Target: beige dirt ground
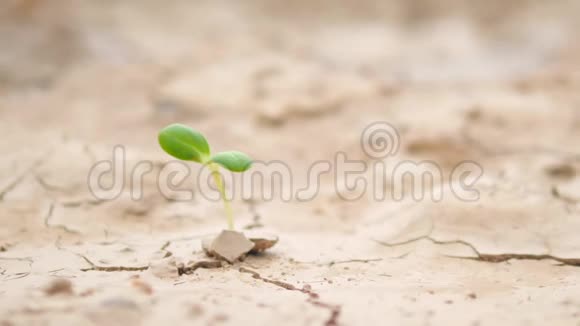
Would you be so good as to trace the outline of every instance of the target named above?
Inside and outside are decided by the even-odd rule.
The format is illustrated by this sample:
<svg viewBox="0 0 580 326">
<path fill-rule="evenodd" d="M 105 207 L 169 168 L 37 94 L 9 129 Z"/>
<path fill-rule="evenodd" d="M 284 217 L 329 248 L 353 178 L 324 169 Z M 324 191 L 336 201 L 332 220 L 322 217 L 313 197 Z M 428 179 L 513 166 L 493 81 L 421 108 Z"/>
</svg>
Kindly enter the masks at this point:
<svg viewBox="0 0 580 326">
<path fill-rule="evenodd" d="M 248 325 L 580 325 L 580 22 L 579 1 L 357 1 L 347 2 L 325 1 L 153 1 L 3 0 L 0 6 L 0 222 L 0 325 Z M 445 190 L 441 202 L 411 199 L 374 201 L 370 195 L 351 202 L 337 196 L 332 176 L 323 176 L 319 193 L 313 200 L 234 200 L 238 229 L 252 228 L 276 233 L 281 241 L 269 253 L 216 269 L 201 268 L 188 275 L 177 276 L 177 265 L 208 260 L 201 251 L 200 239 L 225 227 L 221 204 L 197 196 L 192 200 L 166 199 L 157 187 L 158 174 L 171 159 L 157 147 L 156 132 L 169 123 L 181 122 L 202 131 L 216 150 L 239 149 L 262 161 L 280 160 L 290 166 L 297 185 L 303 182 L 313 161 L 333 160 L 338 151 L 353 159 L 374 163 L 361 149 L 360 136 L 366 126 L 375 121 L 388 121 L 400 131 L 400 151 L 386 160 L 390 167 L 405 160 L 436 162 L 448 177 L 459 162 L 469 159 L 481 165 L 485 173 L 476 186 L 482 196 L 475 202 L 464 202 L 452 195 L 447 177 L 435 186 Z M 132 200 L 130 182 L 116 200 L 96 201 L 86 186 L 90 168 L 98 161 L 112 159 L 114 145 L 123 145 L 126 151 L 125 179 L 140 160 L 153 162 L 153 171 L 144 178 L 142 200 Z M 181 188 L 195 188 L 193 175 Z"/>
</svg>

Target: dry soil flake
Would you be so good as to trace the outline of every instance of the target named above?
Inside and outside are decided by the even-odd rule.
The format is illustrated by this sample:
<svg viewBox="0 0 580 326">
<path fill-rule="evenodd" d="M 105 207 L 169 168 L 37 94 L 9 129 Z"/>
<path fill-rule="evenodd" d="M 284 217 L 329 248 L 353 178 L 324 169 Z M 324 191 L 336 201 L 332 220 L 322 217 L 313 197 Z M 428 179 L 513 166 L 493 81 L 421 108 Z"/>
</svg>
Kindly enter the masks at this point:
<svg viewBox="0 0 580 326">
<path fill-rule="evenodd" d="M 279 238 L 275 235 L 258 231 L 249 231 L 244 233 L 249 240 L 254 243 L 254 247 L 250 251 L 250 253 L 255 254 L 261 253 L 271 248 L 278 242 Z"/>
<path fill-rule="evenodd" d="M 224 230 L 216 237 L 205 238 L 202 242 L 203 249 L 208 256 L 218 258 L 226 261 L 232 263 L 241 259 L 248 253 L 260 253 L 274 246 L 278 241 L 278 237 L 273 235 L 252 232 L 248 234 L 248 238 L 244 233 L 234 231 Z"/>
<path fill-rule="evenodd" d="M 254 243 L 246 238 L 244 234 L 239 232 L 227 230 L 223 230 L 218 236 L 212 239 L 205 239 L 202 243 L 204 250 L 208 256 L 224 260 L 231 264 L 237 261 L 254 248 Z"/>
</svg>

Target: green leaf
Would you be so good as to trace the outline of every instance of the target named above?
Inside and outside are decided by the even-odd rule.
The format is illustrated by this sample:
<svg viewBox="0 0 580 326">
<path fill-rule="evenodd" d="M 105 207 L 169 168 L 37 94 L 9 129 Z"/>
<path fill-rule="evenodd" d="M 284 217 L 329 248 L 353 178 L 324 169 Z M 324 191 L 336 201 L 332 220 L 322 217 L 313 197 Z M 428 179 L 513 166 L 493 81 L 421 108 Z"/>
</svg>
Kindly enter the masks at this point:
<svg viewBox="0 0 580 326">
<path fill-rule="evenodd" d="M 166 127 L 159 132 L 158 139 L 160 145 L 165 152 L 174 157 L 183 160 L 194 161 L 200 163 L 206 163 L 210 155 L 210 149 L 207 141 L 202 134 L 191 128 L 181 124 L 173 124 Z"/>
<path fill-rule="evenodd" d="M 243 172 L 247 170 L 251 167 L 252 161 L 250 157 L 243 153 L 236 151 L 228 151 L 224 152 L 221 152 L 211 157 L 211 161 L 219 164 L 225 168 L 233 172 Z"/>
</svg>

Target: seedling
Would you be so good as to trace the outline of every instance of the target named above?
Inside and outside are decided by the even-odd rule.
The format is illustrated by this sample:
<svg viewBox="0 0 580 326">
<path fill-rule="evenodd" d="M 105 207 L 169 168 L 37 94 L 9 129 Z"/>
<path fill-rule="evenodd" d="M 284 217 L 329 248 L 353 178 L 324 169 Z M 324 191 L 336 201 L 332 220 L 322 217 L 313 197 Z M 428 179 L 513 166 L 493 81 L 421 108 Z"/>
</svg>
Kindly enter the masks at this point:
<svg viewBox="0 0 580 326">
<path fill-rule="evenodd" d="M 162 149 L 170 155 L 180 160 L 197 162 L 206 166 L 209 168 L 224 205 L 229 230 L 234 230 L 234 224 L 233 213 L 229 202 L 226 196 L 224 183 L 220 171 L 220 165 L 231 172 L 243 172 L 247 170 L 251 167 L 252 161 L 246 154 L 236 151 L 226 151 L 211 155 L 209 144 L 203 135 L 197 131 L 191 128 L 181 124 L 171 124 L 160 131 L 158 137 L 159 143 Z"/>
</svg>

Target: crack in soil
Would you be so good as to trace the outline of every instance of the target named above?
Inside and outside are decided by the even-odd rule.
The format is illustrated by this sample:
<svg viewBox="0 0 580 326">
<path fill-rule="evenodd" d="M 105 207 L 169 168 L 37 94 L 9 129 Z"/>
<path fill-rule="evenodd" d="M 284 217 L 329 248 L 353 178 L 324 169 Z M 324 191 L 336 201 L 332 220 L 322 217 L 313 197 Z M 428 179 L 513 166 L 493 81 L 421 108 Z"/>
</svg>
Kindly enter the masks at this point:
<svg viewBox="0 0 580 326">
<path fill-rule="evenodd" d="M 263 281 L 263 282 L 272 284 L 290 291 L 296 291 L 301 292 L 308 295 L 308 300 L 306 301 L 317 307 L 323 308 L 330 311 L 330 315 L 324 325 L 327 326 L 334 326 L 338 325 L 338 319 L 340 315 L 342 306 L 338 305 L 334 305 L 323 302 L 319 300 L 319 293 L 313 292 L 310 286 L 306 285 L 302 288 L 298 288 L 292 284 L 277 280 L 262 277 L 259 273 L 249 269 L 240 266 L 239 271 L 241 273 L 246 273 L 251 275 L 255 279 Z"/>
<path fill-rule="evenodd" d="M 32 266 L 34 262 L 34 260 L 30 257 L 0 257 L 0 260 L 15 261 L 23 261 L 27 262 L 29 266 L 29 270 L 28 272 L 24 272 L 18 273 L 5 275 L 5 273 L 8 270 L 3 270 L 1 274 L 0 275 L 4 275 L 6 276 L 5 277 L 2 281 L 7 281 L 19 279 L 26 277 L 30 275 L 32 271 Z"/>
<path fill-rule="evenodd" d="M 79 207 L 83 205 L 94 206 L 98 206 L 106 202 L 105 200 L 94 198 L 88 198 L 86 199 L 80 200 L 66 201 L 62 201 L 60 202 L 61 206 L 68 208 L 72 208 Z"/>
<path fill-rule="evenodd" d="M 159 251 L 164 252 L 165 252 L 164 257 L 162 258 L 167 258 L 173 256 L 173 252 L 167 249 L 172 243 L 172 241 L 168 240 L 160 247 Z"/>
<path fill-rule="evenodd" d="M 166 241 L 161 247 L 159 250 L 162 251 L 170 252 L 166 249 L 172 244 L 172 241 Z"/>
<path fill-rule="evenodd" d="M 328 266 L 331 266 L 339 264 L 356 263 L 365 263 L 381 261 L 384 259 L 380 258 L 374 258 L 372 259 L 354 259 L 338 261 L 332 261 L 328 263 Z"/>
<path fill-rule="evenodd" d="M 566 204 L 570 204 L 574 205 L 580 203 L 580 200 L 572 198 L 568 196 L 561 194 L 557 187 L 553 186 L 551 190 L 551 193 L 553 197 L 566 203 Z"/>
<path fill-rule="evenodd" d="M 18 186 L 25 178 L 30 173 L 35 169 L 40 166 L 46 162 L 46 158 L 52 155 L 53 149 L 51 148 L 38 158 L 32 162 L 32 164 L 27 168 L 19 175 L 14 178 L 4 189 L 0 190 L 0 202 L 4 200 L 4 198 L 7 194 Z"/>
<path fill-rule="evenodd" d="M 54 210 L 56 203 L 52 201 L 45 216 L 44 221 L 45 227 L 50 228 L 55 228 L 60 229 L 68 233 L 75 234 L 80 234 L 80 232 L 69 228 L 65 225 L 59 224 L 51 224 L 50 222 L 50 218 L 51 220 Z"/>
<path fill-rule="evenodd" d="M 472 244 L 461 239 L 444 241 L 435 239 L 430 234 L 395 243 L 391 243 L 377 240 L 372 240 L 384 246 L 391 247 L 395 247 L 412 243 L 417 241 L 424 240 L 430 241 L 432 243 L 438 245 L 443 245 L 460 244 L 469 247 L 477 257 L 449 256 L 446 257 L 461 259 L 468 259 L 486 262 L 497 263 L 507 261 L 511 259 L 522 260 L 555 260 L 563 265 L 576 266 L 580 266 L 580 258 L 564 258 L 547 254 L 518 254 L 514 253 L 494 254 L 486 254 L 479 252 L 477 248 Z"/>
<path fill-rule="evenodd" d="M 76 254 L 78 255 L 86 261 L 91 267 L 87 268 L 81 268 L 80 270 L 84 272 L 91 271 L 113 272 L 136 271 L 144 271 L 150 268 L 147 266 L 99 266 L 95 264 L 85 256 L 80 254 Z"/>
<path fill-rule="evenodd" d="M 189 266 L 178 266 L 178 276 L 191 274 L 196 270 L 200 268 L 209 269 L 217 268 L 221 268 L 223 265 L 221 261 L 199 261 Z"/>
<path fill-rule="evenodd" d="M 68 189 L 64 187 L 50 184 L 42 177 L 34 172 L 34 177 L 37 183 L 47 192 L 66 192 Z"/>
<path fill-rule="evenodd" d="M 342 264 L 355 263 L 367 263 L 381 261 L 384 259 L 382 258 L 371 258 L 367 259 L 357 259 L 341 260 L 331 261 L 323 263 L 312 261 L 300 261 L 292 260 L 290 261 L 296 263 L 301 264 L 306 264 L 320 266 L 326 266 L 331 267 L 334 265 Z"/>
<path fill-rule="evenodd" d="M 471 249 L 477 257 L 451 256 L 447 255 L 447 257 L 461 259 L 467 259 L 495 263 L 504 262 L 511 259 L 522 260 L 552 260 L 560 263 L 563 265 L 576 266 L 580 266 L 580 258 L 565 258 L 556 256 L 549 254 L 521 254 L 515 253 L 489 254 L 481 253 L 476 247 L 476 246 L 464 240 L 459 239 L 443 241 L 433 238 L 432 235 L 435 229 L 435 224 L 431 218 L 429 231 L 427 234 L 399 242 L 391 242 L 393 243 L 372 239 L 372 240 L 381 245 L 389 247 L 395 247 L 410 244 L 422 240 L 426 240 L 437 245 L 449 245 L 458 244 L 463 245 Z M 551 250 L 544 238 L 545 245 L 549 253 Z"/>
</svg>

